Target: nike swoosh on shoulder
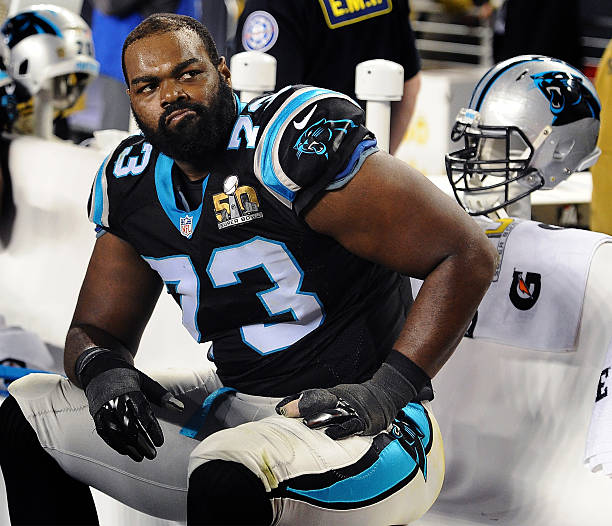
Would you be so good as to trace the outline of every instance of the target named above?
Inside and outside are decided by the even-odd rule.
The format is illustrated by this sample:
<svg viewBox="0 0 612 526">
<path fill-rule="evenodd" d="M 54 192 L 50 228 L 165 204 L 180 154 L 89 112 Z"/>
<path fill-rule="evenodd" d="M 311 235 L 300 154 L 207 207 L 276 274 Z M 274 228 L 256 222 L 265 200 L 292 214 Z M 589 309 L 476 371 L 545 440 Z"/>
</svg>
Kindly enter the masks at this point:
<svg viewBox="0 0 612 526">
<path fill-rule="evenodd" d="M 293 121 L 293 124 L 296 130 L 300 130 L 304 128 L 312 116 L 315 110 L 316 110 L 317 104 L 315 104 L 315 105 L 303 120 L 299 122 Z"/>
</svg>

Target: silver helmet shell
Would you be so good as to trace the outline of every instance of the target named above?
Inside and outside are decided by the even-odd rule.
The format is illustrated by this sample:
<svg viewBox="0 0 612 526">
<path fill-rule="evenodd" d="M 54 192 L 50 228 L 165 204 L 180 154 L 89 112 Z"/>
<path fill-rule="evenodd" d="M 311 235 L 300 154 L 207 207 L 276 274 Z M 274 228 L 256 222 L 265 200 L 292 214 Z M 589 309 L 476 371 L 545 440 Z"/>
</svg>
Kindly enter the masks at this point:
<svg viewBox="0 0 612 526">
<path fill-rule="evenodd" d="M 4 23 L 1 30 L 8 49 L 7 71 L 13 79 L 27 89 L 31 96 L 37 95 L 42 88 L 52 90 L 54 108 L 62 110 L 71 107 L 77 100 L 91 79 L 99 74 L 99 63 L 95 60 L 91 29 L 81 17 L 69 10 L 58 6 L 42 4 L 31 6 L 15 14 Z"/>
<path fill-rule="evenodd" d="M 460 111 L 450 136 L 455 141 L 464 140 L 464 148 L 446 155 L 446 171 L 458 202 L 472 215 L 488 214 L 518 200 L 539 189 L 551 189 L 573 173 L 585 170 L 596 162 L 601 152 L 596 146 L 600 124 L 600 103 L 593 85 L 582 73 L 561 60 L 539 55 L 523 55 L 503 61 L 489 70 L 476 85 L 468 107 Z"/>
</svg>

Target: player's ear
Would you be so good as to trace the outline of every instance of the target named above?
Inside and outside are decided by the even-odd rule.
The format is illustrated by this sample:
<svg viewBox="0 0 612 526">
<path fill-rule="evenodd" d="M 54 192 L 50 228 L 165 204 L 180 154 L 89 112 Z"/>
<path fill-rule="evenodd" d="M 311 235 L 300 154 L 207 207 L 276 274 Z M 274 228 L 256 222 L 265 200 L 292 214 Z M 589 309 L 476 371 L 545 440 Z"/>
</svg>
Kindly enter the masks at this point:
<svg viewBox="0 0 612 526">
<path fill-rule="evenodd" d="M 221 56 L 220 59 L 219 63 L 217 67 L 218 70 L 224 78 L 226 82 L 231 89 L 232 85 L 231 78 L 231 73 L 227 64 L 225 57 Z"/>
</svg>

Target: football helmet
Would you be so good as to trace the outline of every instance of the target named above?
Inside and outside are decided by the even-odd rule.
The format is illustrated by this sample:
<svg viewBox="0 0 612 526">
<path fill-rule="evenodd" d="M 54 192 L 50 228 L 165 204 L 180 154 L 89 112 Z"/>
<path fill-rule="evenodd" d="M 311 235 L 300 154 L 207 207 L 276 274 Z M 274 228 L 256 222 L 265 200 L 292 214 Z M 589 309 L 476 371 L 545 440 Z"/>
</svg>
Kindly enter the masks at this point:
<svg viewBox="0 0 612 526">
<path fill-rule="evenodd" d="M 539 55 L 525 55 L 512 58 L 495 65 L 478 82 L 472 94 L 468 108 L 461 108 L 451 133 L 451 140 L 464 140 L 464 148 L 446 155 L 446 171 L 456 198 L 462 207 L 471 215 L 488 214 L 517 201 L 539 189 L 551 189 L 572 174 L 586 169 L 595 163 L 601 152 L 596 145 L 600 122 L 600 103 L 593 85 L 582 73 L 561 60 Z"/>
<path fill-rule="evenodd" d="M 7 71 L 14 80 L 26 88 L 31 96 L 37 95 L 42 88 L 51 89 L 54 109 L 65 110 L 74 105 L 91 79 L 99 74 L 99 63 L 95 60 L 91 29 L 81 17 L 67 9 L 58 6 L 41 4 L 32 6 L 15 14 L 4 23 L 1 30 L 9 53 L 7 64 Z"/>
</svg>

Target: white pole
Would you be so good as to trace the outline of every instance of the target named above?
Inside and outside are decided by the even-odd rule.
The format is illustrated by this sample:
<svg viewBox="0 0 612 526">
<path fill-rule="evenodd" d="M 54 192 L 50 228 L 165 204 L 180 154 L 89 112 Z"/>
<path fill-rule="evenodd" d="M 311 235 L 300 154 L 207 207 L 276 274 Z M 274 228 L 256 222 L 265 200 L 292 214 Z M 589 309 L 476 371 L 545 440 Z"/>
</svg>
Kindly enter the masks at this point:
<svg viewBox="0 0 612 526">
<path fill-rule="evenodd" d="M 128 131 L 130 135 L 137 135 L 141 133 L 141 131 L 136 121 L 132 110 L 130 110 L 130 115 L 128 127 Z"/>
<path fill-rule="evenodd" d="M 256 51 L 247 51 L 235 54 L 231 59 L 230 66 L 232 77 L 232 87 L 236 90 L 240 92 L 240 101 L 247 102 L 265 92 L 274 90 L 276 82 L 276 59 L 272 56 L 262 52 Z"/>
<path fill-rule="evenodd" d="M 355 91 L 358 99 L 366 101 L 366 125 L 376 136 L 379 148 L 388 152 L 389 148 L 391 105 L 391 101 L 401 100 L 404 86 L 404 74 L 403 67 L 396 63 L 381 59 L 375 59 L 358 64 L 356 68 L 355 83 Z"/>
<path fill-rule="evenodd" d="M 390 130 L 391 108 L 390 102 L 370 100 L 366 102 L 366 127 L 375 133 L 379 149 L 389 152 L 390 136 Z"/>
<path fill-rule="evenodd" d="M 44 85 L 33 98 L 33 116 L 34 120 L 33 127 L 35 136 L 45 139 L 51 139 L 55 138 L 53 131 L 53 127 L 54 113 L 51 81 L 47 80 Z"/>
</svg>

